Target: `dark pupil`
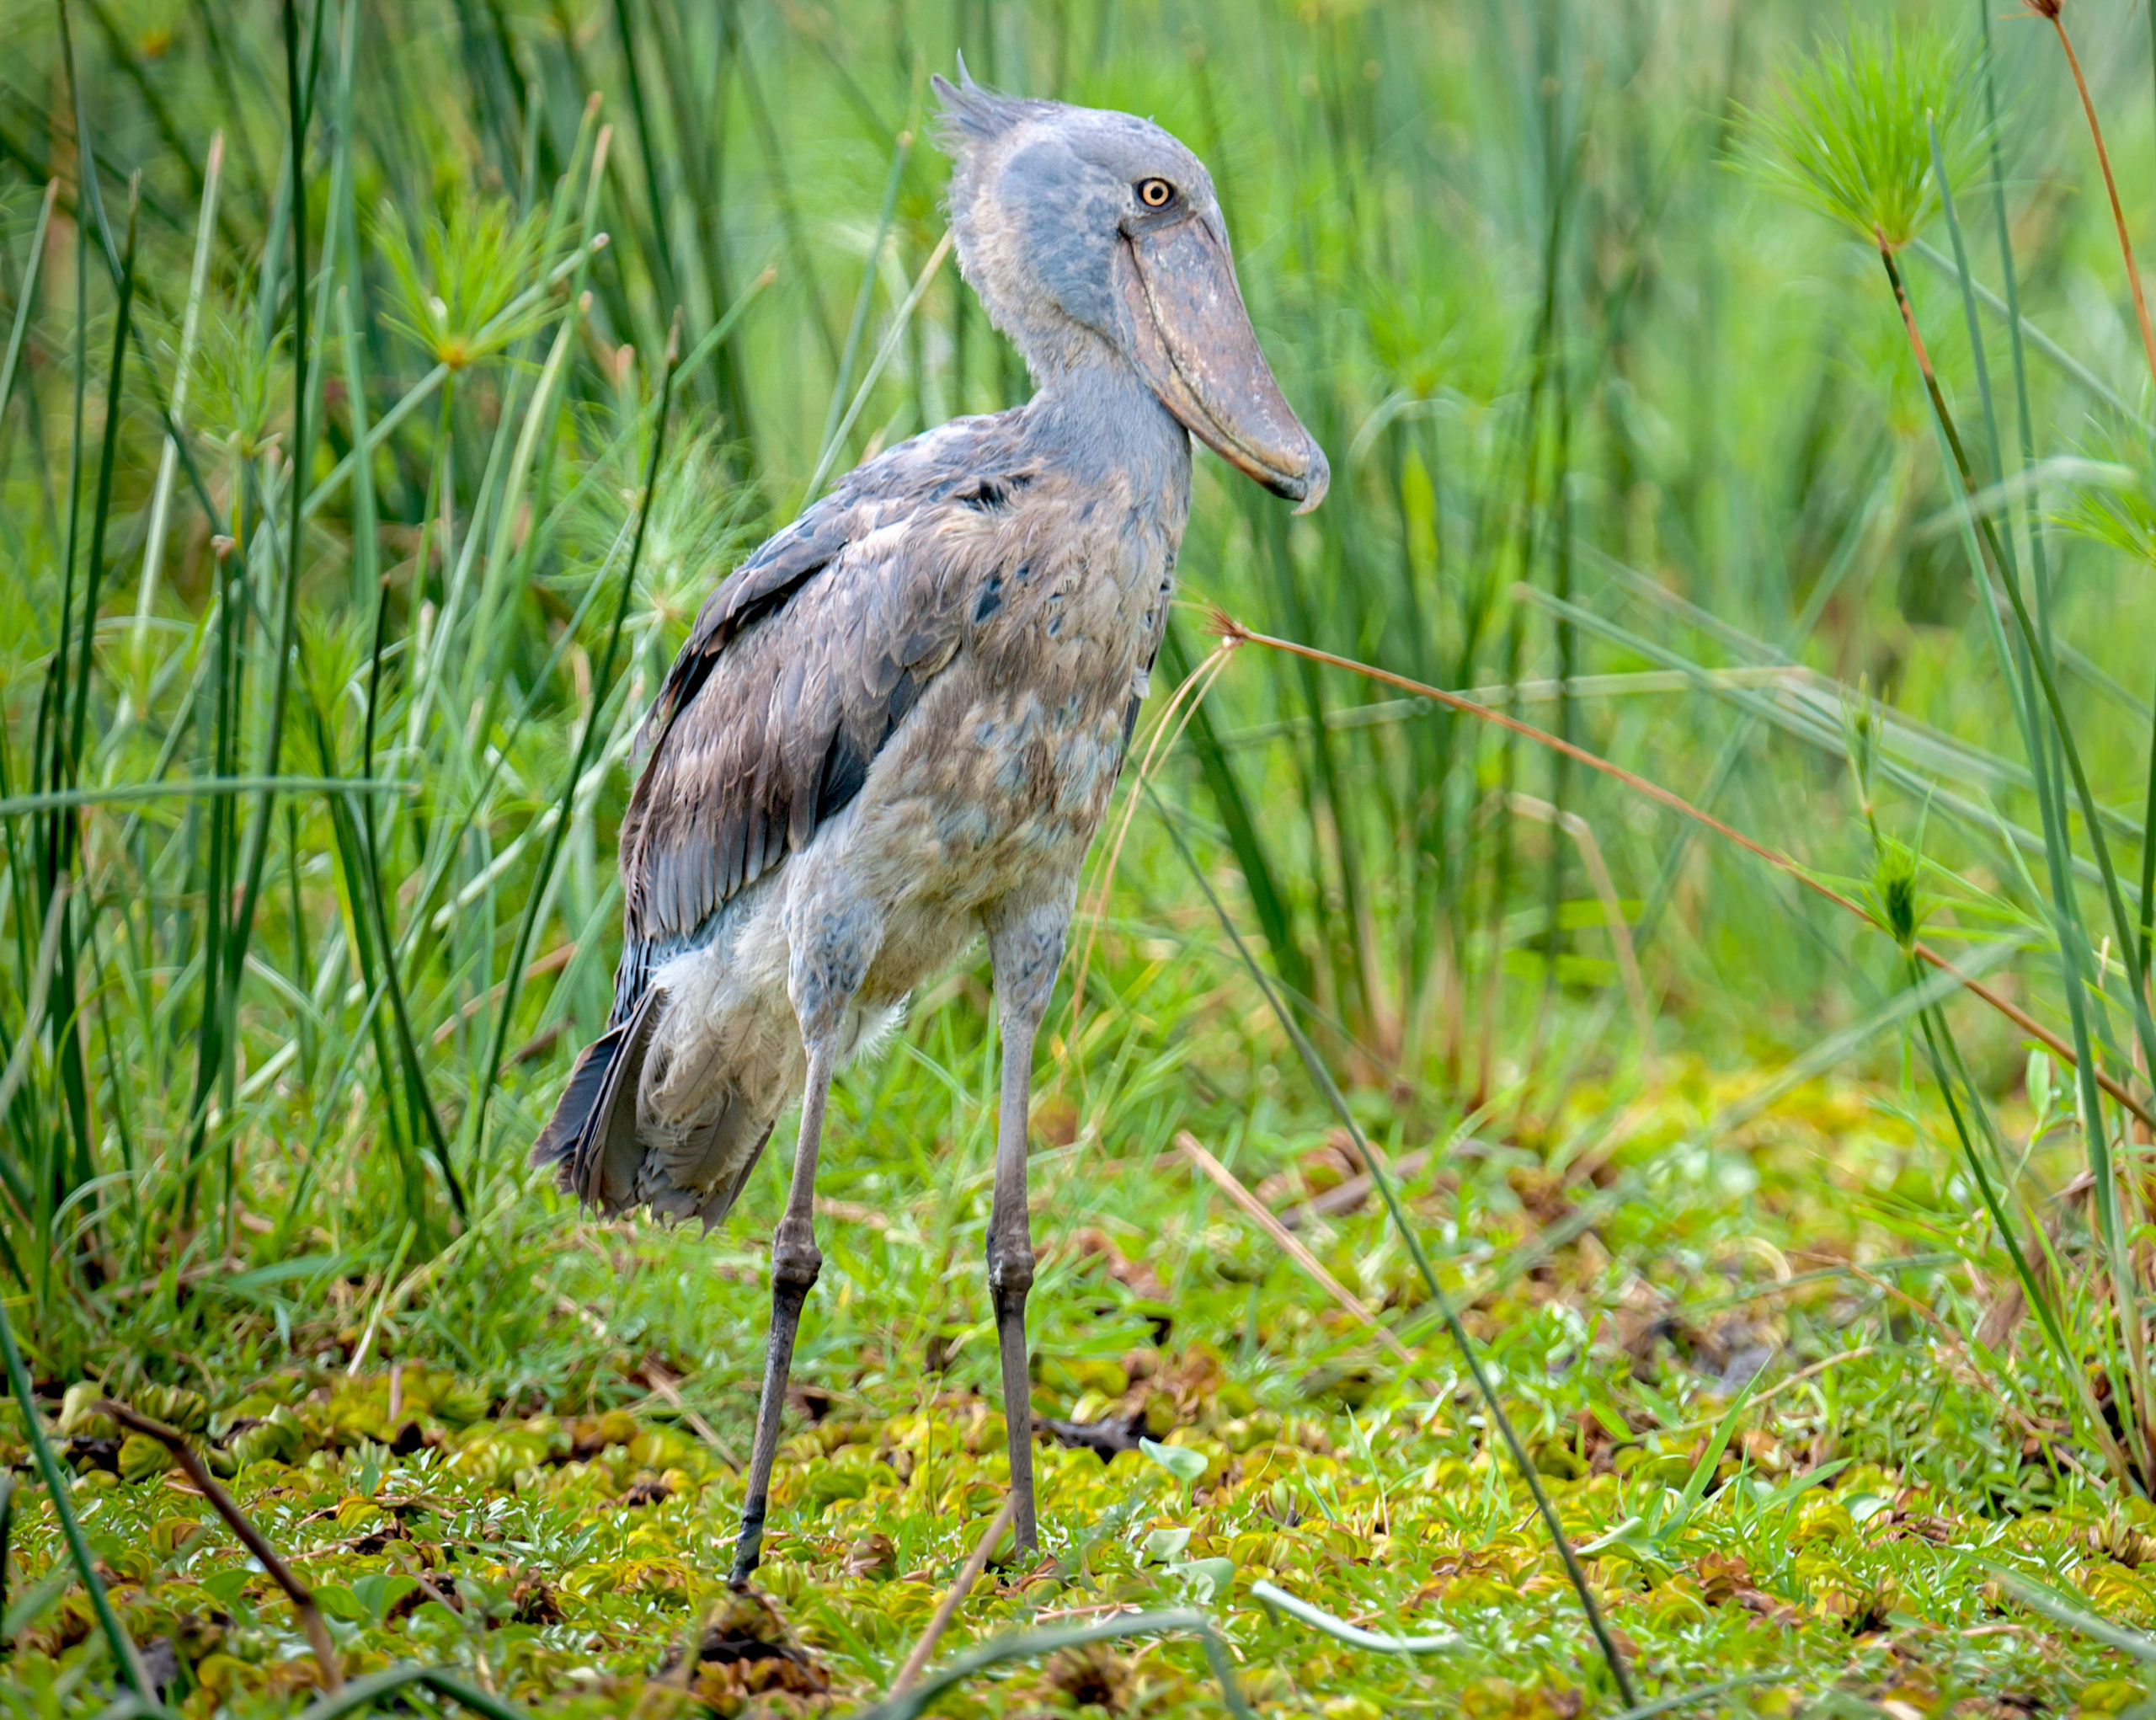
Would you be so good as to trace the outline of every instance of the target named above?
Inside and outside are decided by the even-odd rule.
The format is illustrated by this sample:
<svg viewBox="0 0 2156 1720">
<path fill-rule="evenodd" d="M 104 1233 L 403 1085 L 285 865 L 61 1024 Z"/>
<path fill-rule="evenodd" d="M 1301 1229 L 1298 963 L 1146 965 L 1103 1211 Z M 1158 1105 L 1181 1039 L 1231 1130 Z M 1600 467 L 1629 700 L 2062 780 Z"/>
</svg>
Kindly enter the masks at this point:
<svg viewBox="0 0 2156 1720">
<path fill-rule="evenodd" d="M 1171 195 L 1170 189 L 1165 182 L 1155 179 L 1147 181 L 1142 189 L 1143 200 L 1150 206 L 1157 207 L 1166 204 Z"/>
</svg>

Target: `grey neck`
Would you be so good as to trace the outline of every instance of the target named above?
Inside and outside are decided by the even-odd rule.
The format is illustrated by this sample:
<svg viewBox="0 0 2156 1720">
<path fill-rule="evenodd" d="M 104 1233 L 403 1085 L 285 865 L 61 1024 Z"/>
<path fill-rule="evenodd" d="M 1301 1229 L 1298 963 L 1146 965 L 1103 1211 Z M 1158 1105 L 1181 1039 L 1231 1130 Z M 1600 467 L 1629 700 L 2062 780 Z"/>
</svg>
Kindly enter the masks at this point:
<svg viewBox="0 0 2156 1720">
<path fill-rule="evenodd" d="M 1049 462 L 1082 485 L 1106 487 L 1117 479 L 1129 485 L 1134 502 L 1179 537 L 1188 504 L 1191 452 L 1188 435 L 1123 355 L 1104 342 L 1093 341 L 1075 355 L 1058 354 L 1055 361 L 1038 366 L 1037 393 L 1025 409 L 1027 442 Z"/>
</svg>

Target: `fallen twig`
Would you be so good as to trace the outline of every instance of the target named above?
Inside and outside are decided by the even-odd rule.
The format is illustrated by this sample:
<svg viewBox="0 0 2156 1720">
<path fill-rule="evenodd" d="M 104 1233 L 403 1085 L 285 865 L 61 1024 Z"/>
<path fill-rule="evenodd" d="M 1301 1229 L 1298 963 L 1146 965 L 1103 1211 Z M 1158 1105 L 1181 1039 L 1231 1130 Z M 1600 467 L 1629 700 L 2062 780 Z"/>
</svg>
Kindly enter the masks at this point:
<svg viewBox="0 0 2156 1720">
<path fill-rule="evenodd" d="M 1178 1150 L 1236 1203 L 1304 1272 L 1319 1284 L 1344 1310 L 1374 1333 L 1408 1369 L 1416 1366 L 1415 1356 L 1362 1300 L 1341 1284 L 1287 1226 L 1187 1130 L 1179 1131 L 1174 1141 Z"/>
<path fill-rule="evenodd" d="M 140 1413 L 125 1403 L 106 1397 L 98 1401 L 97 1410 L 126 1428 L 161 1442 L 189 1480 L 291 1600 L 321 1672 L 325 1691 L 334 1696 L 344 1687 L 339 1661 L 325 1620 L 316 1603 L 313 1593 L 249 1520 L 209 1469 L 184 1433 Z"/>
<path fill-rule="evenodd" d="M 908 1656 L 890 1690 L 889 1699 L 894 1701 L 903 1696 L 918 1681 L 950 1621 L 984 1568 L 993 1549 L 1010 1525 L 1015 1513 L 1016 1494 L 1007 1494 L 1002 1504 L 945 1594 L 922 1635 Z"/>
<path fill-rule="evenodd" d="M 409 1685 L 418 1685 L 456 1701 L 493 1720 L 532 1720 L 528 1711 L 463 1681 L 452 1674 L 438 1668 L 406 1664 L 389 1667 L 353 1681 L 334 1695 L 326 1695 L 300 1712 L 305 1720 L 339 1720 L 342 1716 L 360 1712 Z"/>
</svg>

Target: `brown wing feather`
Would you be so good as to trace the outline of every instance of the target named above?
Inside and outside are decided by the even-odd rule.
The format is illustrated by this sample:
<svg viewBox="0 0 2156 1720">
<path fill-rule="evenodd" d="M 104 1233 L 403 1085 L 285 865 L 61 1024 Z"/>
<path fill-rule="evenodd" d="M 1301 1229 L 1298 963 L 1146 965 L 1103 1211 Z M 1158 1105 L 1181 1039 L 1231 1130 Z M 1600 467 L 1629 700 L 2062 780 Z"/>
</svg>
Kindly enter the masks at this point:
<svg viewBox="0 0 2156 1720">
<path fill-rule="evenodd" d="M 846 486 L 769 542 L 707 600 L 646 722 L 643 739 L 650 756 L 620 831 L 627 937 L 616 983 L 616 1019 L 633 1009 L 656 960 L 699 939 L 724 903 L 805 844 L 858 793 L 876 756 L 926 685 L 956 654 L 968 622 L 973 576 L 948 553 L 947 525 L 1030 481 L 1012 466 L 1001 419 L 958 420 L 855 473 Z"/>
</svg>

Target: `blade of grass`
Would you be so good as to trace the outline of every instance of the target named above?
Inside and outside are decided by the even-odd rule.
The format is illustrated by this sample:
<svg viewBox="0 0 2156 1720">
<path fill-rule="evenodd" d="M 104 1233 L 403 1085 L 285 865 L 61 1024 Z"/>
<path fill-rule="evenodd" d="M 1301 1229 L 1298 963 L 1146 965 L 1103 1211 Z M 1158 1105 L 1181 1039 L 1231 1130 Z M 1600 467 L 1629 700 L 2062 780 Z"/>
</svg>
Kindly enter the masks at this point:
<svg viewBox="0 0 2156 1720">
<path fill-rule="evenodd" d="M 571 823 L 572 800 L 590 757 L 605 707 L 612 690 L 614 669 L 648 531 L 668 422 L 667 409 L 680 354 L 679 315 L 668 341 L 644 481 L 638 504 L 638 522 L 604 650 L 593 678 L 593 703 L 557 799 L 560 812 L 536 873 L 504 975 L 502 995 L 482 1079 L 472 1108 L 468 1151 L 474 1162 L 483 1162 L 488 1106 L 502 1067 L 522 975 L 536 929 L 536 921 Z"/>
<path fill-rule="evenodd" d="M 880 1701 L 857 1712 L 851 1720 L 915 1720 L 937 1697 L 990 1667 L 1018 1659 L 1030 1659 L 1097 1643 L 1182 1632 L 1198 1634 L 1204 1645 L 1226 1707 L 1235 1720 L 1255 1720 L 1235 1678 L 1232 1663 L 1209 1618 L 1194 1609 L 1134 1613 L 1091 1624 L 1031 1631 L 999 1637 L 905 1692 L 891 1694 Z"/>
<path fill-rule="evenodd" d="M 1629 1707 L 1636 1701 L 1630 1674 L 1536 1469 L 1495 1391 L 1477 1349 L 1441 1286 L 1419 1235 L 1406 1215 L 1392 1178 L 1353 1114 L 1329 1070 L 1247 947 L 1175 821 L 1161 820 L 1239 956 L 1333 1112 L 1353 1140 L 1448 1332 L 1540 1517 L 1622 1699 Z M 1157 808 L 1159 793 L 1148 783 L 1146 792 Z"/>
<path fill-rule="evenodd" d="M 63 771 L 56 780 L 56 786 L 74 787 L 77 781 L 87 729 L 90 676 L 93 662 L 97 610 L 102 588 L 106 533 L 112 510 L 113 486 L 124 414 L 122 403 L 127 338 L 136 286 L 136 200 L 131 196 L 121 284 L 117 307 L 88 564 L 85 572 L 82 643 L 75 661 L 76 680 L 72 721 Z"/>
<path fill-rule="evenodd" d="M 56 1461 L 40 1420 L 34 1390 L 5 1310 L 4 1299 L 0 1299 L 0 1359 L 3 1359 L 8 1382 L 20 1413 L 35 1466 L 45 1487 L 71 1559 L 89 1598 L 95 1617 L 122 1679 L 136 1696 L 149 1701 L 154 1690 L 134 1644 L 120 1624 L 72 1504 L 68 1479 Z"/>
<path fill-rule="evenodd" d="M 200 313 L 207 285 L 211 239 L 215 228 L 224 155 L 224 137 L 221 131 L 212 136 L 204 172 L 195 247 L 171 387 L 169 411 L 176 420 L 186 412 L 189 369 L 199 332 Z M 137 696 L 147 699 L 146 654 L 149 618 L 154 611 L 169 525 L 171 505 L 179 455 L 178 441 L 168 435 L 163 445 L 152 500 L 138 596 L 131 649 Z"/>
<path fill-rule="evenodd" d="M 826 440 L 803 496 L 802 509 L 815 499 L 846 440 L 874 387 L 897 349 L 926 291 L 953 247 L 953 237 L 947 230 L 931 253 L 910 292 L 894 312 L 890 329 L 835 433 Z"/>
<path fill-rule="evenodd" d="M 1795 1669 L 1778 1669 L 1749 1673 L 1673 1692 L 1629 1708 L 1611 1720 L 1654 1720 L 1656 1717 L 1717 1699 L 1737 1691 L 1796 1678 Z"/>
<path fill-rule="evenodd" d="M 2070 828 L 2055 778 L 2059 753 L 2073 742 L 2054 702 L 2052 712 L 2057 728 L 2047 730 L 2041 721 L 2032 670 L 2052 657 L 2048 580 L 2041 527 L 2025 493 L 2022 503 L 2035 578 L 2038 624 L 2032 637 L 2025 625 L 2015 635 L 2013 662 L 2020 682 L 2017 703 L 2024 716 L 2025 745 L 2042 813 L 2053 916 L 2080 1074 L 2084 1132 L 2092 1173 L 2099 1179 L 2098 1209 L 2116 1292 L 2138 1277 L 2137 1266 L 2122 1252 L 2123 1223 L 2115 1216 L 2116 1197 L 2109 1170 L 2107 1129 L 2096 1089 L 2085 1073 L 2095 1064 L 2083 986 L 2089 954 L 2087 934 L 2069 879 Z M 2006 467 L 1977 318 L 1972 278 L 1935 122 L 1930 128 L 1932 166 L 1963 297 L 1987 437 L 1995 473 L 2004 479 Z M 2002 1206 L 1977 1166 L 1988 1207 L 2014 1259 L 2028 1302 L 2040 1310 L 2045 1329 L 2082 1402 L 2084 1417 L 2094 1426 L 2101 1427 L 2076 1356 L 2063 1349 L 2063 1332 L 2056 1310 L 2037 1301 L 2036 1279 L 2019 1242 L 2006 1226 Z M 2127 1395 L 2134 1405 L 2144 1477 L 2156 1461 L 2156 1445 L 2152 1445 L 2148 1381 L 2139 1321 L 2122 1320 L 2128 1357 Z M 1921 1018 L 1932 1060 L 1967 1156 L 1974 1166 L 1974 1148 L 1953 1102 L 1937 1039 L 1947 1036 L 1944 1019 L 1935 1010 Z M 2020 576 L 2009 539 L 1993 537 L 1990 546 L 2001 562 L 1999 571 L 2013 592 L 2019 593 Z M 2033 468 L 2025 386 L 2017 369 L 2017 399 L 2024 438 L 2020 451 L 2025 474 Z M 2106 1431 L 2100 1441 L 2121 1485 L 2135 1485 L 2130 1468 Z M 1983 564 L 1973 540 L 1972 509 L 1963 509 L 1961 524 L 1971 568 L 1983 579 Z M 2014 290 L 2011 242 L 2001 202 L 1999 212 L 2002 257 L 2010 291 Z M 2129 969 L 2129 988 L 2137 999 L 2145 997 L 2147 988 L 2130 975 L 2136 952 L 2129 939 L 2121 948 Z M 1987 99 L 1995 108 L 1986 19 L 1983 67 Z M 1985 602 L 1986 623 L 2001 656 L 1996 607 Z M 1972 1087 L 1969 1097 L 1987 1130 L 1992 1130 L 1980 1095 Z M 2133 283 L 2145 338 L 2148 323 L 2136 274 Z M 2144 925 L 2150 916 L 2149 883 L 2143 882 L 2142 907 Z M 1948 421 L 1935 398 L 1935 414 L 1944 433 Z M 2156 774 L 2152 774 L 2150 809 L 2156 816 Z M 2149 825 L 2140 831 L 2147 868 Z M 2156 772 L 2156 736 L 2152 736 L 2152 772 Z M 1996 136 L 1992 143 L 1995 176 L 1999 165 Z M 1913 315 L 1908 322 L 1913 339 L 1916 338 Z M 2156 366 L 2156 347 L 2150 348 L 2151 366 Z"/>
<path fill-rule="evenodd" d="M 1980 1562 L 2018 1601 L 2058 1624 L 2125 1653 L 2145 1664 L 2156 1664 L 2156 1639 L 2122 1627 L 2095 1615 L 2049 1584 L 2039 1582 L 2023 1573 L 1988 1558 Z"/>
<path fill-rule="evenodd" d="M 2103 405 L 2148 433 L 2156 433 L 2156 427 L 2126 397 L 2020 312 L 2010 270 L 2004 298 L 1978 282 L 1972 285 L 1978 303 L 2000 320 L 2016 345 L 2025 341 L 2052 363 L 2055 367 Z M 1955 260 L 1919 238 L 1906 248 L 1949 276 L 1958 273 Z M 2003 179 L 1998 187 L 2003 197 Z"/>
<path fill-rule="evenodd" d="M 1407 1655 L 1456 1651 L 1464 1646 L 1461 1638 L 1450 1633 L 1412 1637 L 1386 1635 L 1366 1631 L 1316 1607 L 1262 1578 L 1250 1584 L 1250 1595 L 1270 1610 L 1285 1613 L 1326 1635 L 1353 1647 L 1380 1653 Z"/>
<path fill-rule="evenodd" d="M 1988 516 L 1971 508 L 1972 523 L 1984 554 L 1977 569 L 1986 602 L 1991 601 L 1993 583 L 2002 588 L 2025 641 L 2068 773 L 2100 877 L 2120 948 L 2129 953 L 2137 948 L 2134 922 L 2127 913 L 2099 810 L 2064 705 L 2018 581 L 2010 577 L 2009 563 Z M 1880 254 L 1929 398 L 1934 419 L 1966 498 L 1972 503 L 1980 491 L 1934 370 L 1892 252 L 1882 250 Z M 2156 1023 L 2146 996 L 2128 987 L 2132 1016 L 2148 1066 L 2156 1066 Z"/>
<path fill-rule="evenodd" d="M 323 1696 L 298 1712 L 302 1720 L 343 1720 L 343 1717 L 364 1712 L 416 1685 L 451 1699 L 491 1720 L 534 1720 L 531 1712 L 469 1683 L 438 1667 L 398 1664 L 345 1683 L 340 1691 Z"/>
<path fill-rule="evenodd" d="M 29 253 L 19 291 L 4 359 L 0 359 L 0 412 L 3 412 L 11 397 L 35 298 L 35 290 L 59 186 L 57 179 L 48 183 L 30 236 Z"/>
<path fill-rule="evenodd" d="M 866 328 L 879 263 L 889 232 L 912 142 L 911 132 L 901 131 L 896 139 L 876 226 L 864 260 L 862 275 L 819 441 L 819 448 L 830 446 L 835 438 Z"/>
<path fill-rule="evenodd" d="M 2028 699 L 2023 721 L 2032 769 L 2041 769 L 2045 741 L 2037 709 L 2048 708 L 2051 734 L 2063 756 L 2101 878 L 2119 947 L 2130 964 L 2138 948 L 2073 729 L 2011 563 L 1988 514 L 1974 506 L 1980 489 L 1937 377 L 1892 249 L 1881 242 L 1880 258 L 1924 385 L 1945 463 L 1961 481 L 1974 574 L 1988 620 L 1993 618 L 1993 583 L 2003 585 L 2025 649 L 2021 659 L 2032 667 L 2043 696 L 2042 708 Z M 2118 1308 L 2137 1306 L 2109 1131 L 2095 1081 L 2081 963 L 2086 936 L 2078 937 L 2079 916 L 2054 865 L 2054 887 L 2061 956 L 2067 967 L 2067 998 L 2079 1052 L 2077 1068 L 2084 1097 L 2084 1139 L 2095 1187 L 2099 1226 Z M 2143 1473 L 2156 1473 L 2156 1423 L 2151 1422 L 2141 1322 L 2123 1318 L 2120 1322 L 2128 1355 L 2129 1395 L 2134 1399 Z M 2136 983 L 2126 988 L 2144 1071 L 2156 1066 L 2156 1028 L 2147 996 Z M 2061 812 L 2046 808 L 2050 841 L 2065 847 Z"/>
<path fill-rule="evenodd" d="M 2036 1272 L 1967 1124 L 1944 1051 L 1957 1052 L 1942 1012 L 1935 1003 L 1918 1014 L 1929 1060 L 1964 1157 L 1975 1179 L 1988 1215 L 2007 1250 L 2027 1306 L 2034 1311 L 2068 1384 L 2082 1409 L 2084 1422 L 2120 1484 L 2146 1493 L 2136 1481 L 2133 1468 L 2107 1426 L 2088 1386 L 2080 1347 L 2071 1340 L 2042 1280 Z M 1970 1103 L 1980 1106 L 1981 1097 L 1970 1088 Z"/>
</svg>

